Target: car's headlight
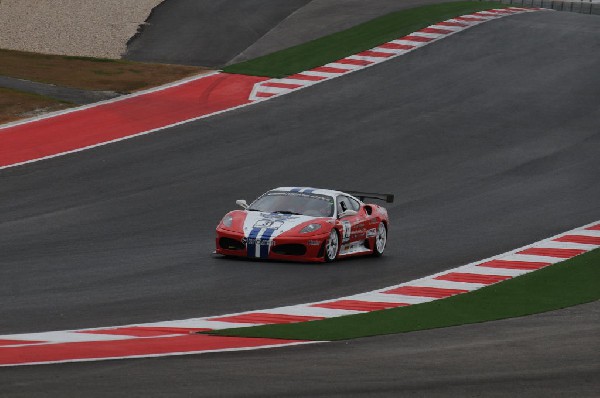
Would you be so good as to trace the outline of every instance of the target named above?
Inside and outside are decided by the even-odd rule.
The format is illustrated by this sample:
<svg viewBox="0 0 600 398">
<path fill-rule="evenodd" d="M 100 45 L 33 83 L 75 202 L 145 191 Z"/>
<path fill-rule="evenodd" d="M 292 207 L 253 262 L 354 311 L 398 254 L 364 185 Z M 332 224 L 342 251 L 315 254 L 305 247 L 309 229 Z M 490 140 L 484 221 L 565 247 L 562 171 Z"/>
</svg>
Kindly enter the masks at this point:
<svg viewBox="0 0 600 398">
<path fill-rule="evenodd" d="M 315 223 L 305 226 L 300 232 L 301 233 L 311 233 L 321 228 L 321 224 Z"/>
<path fill-rule="evenodd" d="M 226 214 L 228 215 L 225 215 L 221 222 L 222 222 L 223 225 L 227 227 L 231 227 L 232 225 L 233 218 L 230 214 Z"/>
</svg>

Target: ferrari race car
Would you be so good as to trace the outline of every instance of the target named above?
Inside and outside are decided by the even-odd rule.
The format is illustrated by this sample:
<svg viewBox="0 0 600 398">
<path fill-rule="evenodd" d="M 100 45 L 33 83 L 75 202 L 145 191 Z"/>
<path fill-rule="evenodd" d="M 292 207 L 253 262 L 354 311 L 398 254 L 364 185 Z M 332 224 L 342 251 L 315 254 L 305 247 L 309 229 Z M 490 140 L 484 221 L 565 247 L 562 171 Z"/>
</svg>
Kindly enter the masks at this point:
<svg viewBox="0 0 600 398">
<path fill-rule="evenodd" d="M 323 189 L 290 187 L 280 187 L 267 192 L 248 205 L 244 199 L 235 202 L 244 209 L 229 212 L 222 219 L 216 229 L 216 253 L 227 256 L 233 256 L 265 259 L 316 262 L 330 262 L 342 257 L 362 255 L 382 256 L 386 245 L 389 225 L 388 215 L 385 208 L 374 204 L 362 203 L 367 198 L 383 200 L 389 203 L 393 202 L 394 195 L 359 192 L 344 192 Z"/>
</svg>

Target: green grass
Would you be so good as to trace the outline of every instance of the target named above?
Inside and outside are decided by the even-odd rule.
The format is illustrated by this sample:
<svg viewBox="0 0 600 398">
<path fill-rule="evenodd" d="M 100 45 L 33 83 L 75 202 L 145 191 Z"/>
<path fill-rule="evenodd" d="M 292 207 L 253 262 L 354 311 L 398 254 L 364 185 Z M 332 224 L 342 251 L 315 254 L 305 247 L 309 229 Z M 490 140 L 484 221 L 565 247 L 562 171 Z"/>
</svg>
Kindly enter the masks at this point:
<svg viewBox="0 0 600 398">
<path fill-rule="evenodd" d="M 312 340 L 340 340 L 437 328 L 523 316 L 567 307 L 600 299 L 600 248 L 571 259 L 528 274 L 471 292 L 427 303 L 357 315 L 293 324 L 261 326 L 214 331 L 209 334 L 233 336 Z"/>
<path fill-rule="evenodd" d="M 320 66 L 398 38 L 438 22 L 462 15 L 478 11 L 495 8 L 504 8 L 509 6 L 494 2 L 480 2 L 466 1 L 431 5 L 401 11 L 386 15 L 346 30 L 293 47 L 251 60 L 229 66 L 224 68 L 225 72 L 280 78 Z"/>
</svg>

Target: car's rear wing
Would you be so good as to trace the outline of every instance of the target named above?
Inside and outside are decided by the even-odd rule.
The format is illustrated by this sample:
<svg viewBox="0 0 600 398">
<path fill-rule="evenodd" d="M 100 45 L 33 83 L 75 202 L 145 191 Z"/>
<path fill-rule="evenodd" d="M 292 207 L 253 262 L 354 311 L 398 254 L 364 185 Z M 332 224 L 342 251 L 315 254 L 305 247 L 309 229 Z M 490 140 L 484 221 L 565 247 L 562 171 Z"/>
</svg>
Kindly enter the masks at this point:
<svg viewBox="0 0 600 398">
<path fill-rule="evenodd" d="M 365 198 L 376 199 L 384 201 L 388 203 L 393 203 L 394 199 L 394 195 L 392 194 L 371 193 L 367 192 L 351 191 L 342 191 L 354 196 L 362 201 L 364 201 Z"/>
</svg>

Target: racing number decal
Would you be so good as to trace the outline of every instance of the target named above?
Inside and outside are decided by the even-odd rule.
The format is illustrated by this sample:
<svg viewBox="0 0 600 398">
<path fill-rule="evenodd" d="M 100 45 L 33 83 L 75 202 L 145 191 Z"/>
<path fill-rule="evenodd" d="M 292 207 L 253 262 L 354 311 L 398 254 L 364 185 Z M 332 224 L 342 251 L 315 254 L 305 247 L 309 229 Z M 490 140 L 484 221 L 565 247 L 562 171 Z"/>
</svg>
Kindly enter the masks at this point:
<svg viewBox="0 0 600 398">
<path fill-rule="evenodd" d="M 350 240 L 351 230 L 351 223 L 347 221 L 342 221 L 343 234 L 342 243 L 345 243 L 349 241 Z"/>
</svg>

